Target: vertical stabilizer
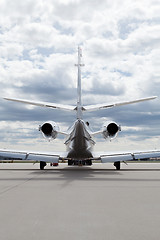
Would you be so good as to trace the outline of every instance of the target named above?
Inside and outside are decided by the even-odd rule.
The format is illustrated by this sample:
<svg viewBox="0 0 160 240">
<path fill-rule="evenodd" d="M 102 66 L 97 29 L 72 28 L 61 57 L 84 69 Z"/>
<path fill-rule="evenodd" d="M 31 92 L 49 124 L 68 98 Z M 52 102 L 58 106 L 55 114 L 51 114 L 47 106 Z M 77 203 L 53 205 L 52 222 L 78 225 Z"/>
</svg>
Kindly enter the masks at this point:
<svg viewBox="0 0 160 240">
<path fill-rule="evenodd" d="M 82 108 L 81 93 L 81 67 L 85 65 L 81 64 L 82 52 L 81 48 L 78 45 L 78 64 L 75 65 L 78 67 L 78 72 L 77 87 L 77 119 L 82 119 Z"/>
</svg>

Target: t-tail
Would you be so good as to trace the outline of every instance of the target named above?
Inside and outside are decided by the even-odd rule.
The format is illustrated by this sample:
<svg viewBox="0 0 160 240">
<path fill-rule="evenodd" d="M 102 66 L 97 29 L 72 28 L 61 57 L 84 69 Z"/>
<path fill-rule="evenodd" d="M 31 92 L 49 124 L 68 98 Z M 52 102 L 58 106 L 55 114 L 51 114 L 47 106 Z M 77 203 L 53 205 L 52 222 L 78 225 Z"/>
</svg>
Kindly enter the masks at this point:
<svg viewBox="0 0 160 240">
<path fill-rule="evenodd" d="M 83 115 L 83 111 L 93 111 L 101 109 L 105 109 L 115 107 L 131 104 L 132 104 L 145 101 L 152 100 L 156 98 L 156 96 L 138 99 L 130 101 L 121 102 L 115 103 L 103 103 L 99 104 L 82 106 L 81 93 L 81 67 L 85 65 L 81 63 L 82 53 L 80 46 L 78 46 L 78 62 L 76 65 L 78 69 L 77 89 L 77 105 L 70 105 L 54 103 L 46 102 L 42 102 L 31 100 L 18 99 L 12 98 L 7 98 L 9 97 L 3 98 L 6 100 L 28 104 L 36 106 L 46 107 L 52 109 L 59 109 L 63 110 L 76 111 L 77 117 L 77 119 L 82 119 Z"/>
</svg>

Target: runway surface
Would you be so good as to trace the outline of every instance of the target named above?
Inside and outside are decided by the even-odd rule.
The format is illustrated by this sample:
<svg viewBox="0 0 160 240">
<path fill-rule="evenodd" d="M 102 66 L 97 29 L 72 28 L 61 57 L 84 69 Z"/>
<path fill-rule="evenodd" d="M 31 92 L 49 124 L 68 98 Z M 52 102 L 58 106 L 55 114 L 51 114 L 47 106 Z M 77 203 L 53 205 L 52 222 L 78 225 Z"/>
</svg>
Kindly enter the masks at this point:
<svg viewBox="0 0 160 240">
<path fill-rule="evenodd" d="M 39 171 L 39 164 L 1 164 L 0 165 L 0 240 L 48 240 L 52 239 L 59 240 L 63 239 L 78 240 L 116 240 L 133 240 L 137 239 L 146 240 L 156 240 L 160 238 L 160 164 L 156 163 L 129 163 L 127 167 L 123 163 L 121 171 L 116 171 L 111 164 L 95 164 L 90 167 L 74 167 L 63 164 L 57 167 L 52 167 L 48 166 L 44 171 Z"/>
</svg>

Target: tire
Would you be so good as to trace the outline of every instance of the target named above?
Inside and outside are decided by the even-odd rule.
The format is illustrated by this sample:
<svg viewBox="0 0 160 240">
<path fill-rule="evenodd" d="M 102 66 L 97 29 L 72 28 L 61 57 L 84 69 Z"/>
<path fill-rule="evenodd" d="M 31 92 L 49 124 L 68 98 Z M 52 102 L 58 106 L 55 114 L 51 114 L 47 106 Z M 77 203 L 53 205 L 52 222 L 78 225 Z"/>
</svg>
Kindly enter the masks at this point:
<svg viewBox="0 0 160 240">
<path fill-rule="evenodd" d="M 69 166 L 73 165 L 73 161 L 72 160 L 68 160 L 68 166 Z"/>
<path fill-rule="evenodd" d="M 114 162 L 114 166 L 116 167 L 116 170 L 120 170 L 120 161 L 116 161 L 118 162 Z"/>
<path fill-rule="evenodd" d="M 44 170 L 45 165 L 46 167 L 46 162 L 40 161 L 40 170 Z"/>
</svg>

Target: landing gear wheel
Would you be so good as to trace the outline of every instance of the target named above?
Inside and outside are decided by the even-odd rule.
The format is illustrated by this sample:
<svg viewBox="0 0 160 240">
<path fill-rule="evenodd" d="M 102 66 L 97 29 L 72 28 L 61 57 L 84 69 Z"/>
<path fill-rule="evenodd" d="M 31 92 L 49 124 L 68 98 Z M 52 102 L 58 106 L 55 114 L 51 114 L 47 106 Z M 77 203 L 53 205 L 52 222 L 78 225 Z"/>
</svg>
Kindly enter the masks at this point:
<svg viewBox="0 0 160 240">
<path fill-rule="evenodd" d="M 44 170 L 45 165 L 46 167 L 46 162 L 40 161 L 40 170 Z"/>
<path fill-rule="evenodd" d="M 92 164 L 92 160 L 88 160 L 86 161 L 86 165 L 87 165 L 91 166 Z"/>
<path fill-rule="evenodd" d="M 72 160 L 68 160 L 68 166 L 73 165 L 73 161 Z"/>
<path fill-rule="evenodd" d="M 120 161 L 116 161 L 118 162 L 114 162 L 114 166 L 116 167 L 116 170 L 120 170 Z"/>
</svg>

